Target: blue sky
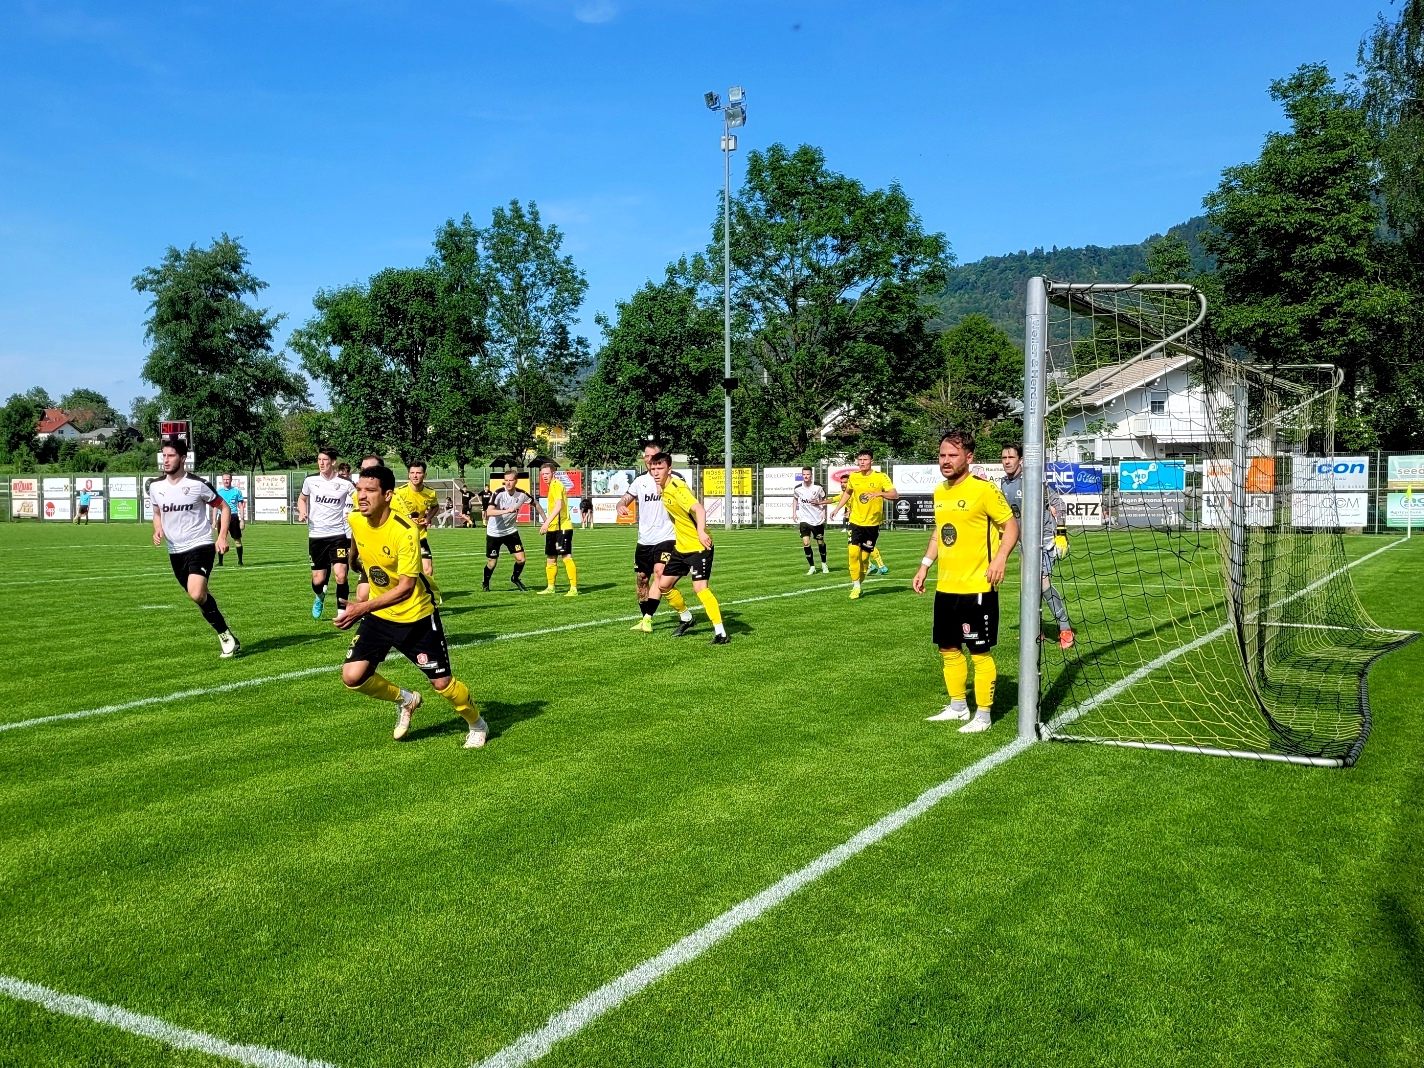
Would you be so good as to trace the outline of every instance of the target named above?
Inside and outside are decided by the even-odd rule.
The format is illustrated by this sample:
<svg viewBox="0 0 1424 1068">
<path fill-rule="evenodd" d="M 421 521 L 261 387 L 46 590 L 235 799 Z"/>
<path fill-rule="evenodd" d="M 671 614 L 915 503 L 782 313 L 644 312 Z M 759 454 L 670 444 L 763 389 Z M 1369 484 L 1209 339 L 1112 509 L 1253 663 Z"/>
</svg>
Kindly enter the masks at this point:
<svg viewBox="0 0 1424 1068">
<path fill-rule="evenodd" d="M 1389 0 L 1198 0 L 1185 4 L 1058 2 L 658 2 L 654 0 L 497 0 L 100 3 L 0 0 L 0 392 L 0 397 L 39 384 L 57 396 L 77 385 L 101 390 L 122 411 L 141 393 L 146 304 L 130 280 L 172 246 L 206 245 L 223 231 L 241 238 L 266 289 L 260 303 L 285 316 L 278 338 L 308 319 L 316 290 L 364 280 L 383 268 L 421 263 L 442 220 L 469 212 L 478 225 L 509 199 L 535 200 L 589 280 L 583 330 L 597 349 L 594 321 L 679 256 L 706 247 L 721 192 L 720 119 L 703 107 L 702 93 L 745 85 L 750 115 L 733 162 L 734 188 L 747 150 L 776 143 L 820 145 L 831 168 L 877 188 L 898 180 L 929 230 L 945 233 L 960 262 L 1036 246 L 1131 243 L 1196 214 L 1224 167 L 1257 157 L 1265 133 L 1284 125 L 1266 87 L 1304 62 L 1325 62 L 1340 77 L 1353 68 L 1357 44 Z"/>
</svg>

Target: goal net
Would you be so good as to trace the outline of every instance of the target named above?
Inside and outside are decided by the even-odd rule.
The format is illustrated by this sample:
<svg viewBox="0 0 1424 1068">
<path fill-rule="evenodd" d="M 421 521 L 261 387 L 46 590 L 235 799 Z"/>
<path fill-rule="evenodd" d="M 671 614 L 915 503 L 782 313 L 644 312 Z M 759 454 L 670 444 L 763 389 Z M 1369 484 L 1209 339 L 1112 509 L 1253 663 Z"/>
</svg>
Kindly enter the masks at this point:
<svg viewBox="0 0 1424 1068">
<path fill-rule="evenodd" d="M 1030 284 L 1025 432 L 1025 517 L 1052 506 L 1052 523 L 1022 523 L 1024 563 L 1023 619 L 1041 619 L 1041 628 L 1025 627 L 1020 701 L 1038 704 L 1032 720 L 1043 737 L 1339 766 L 1355 762 L 1371 728 L 1366 674 L 1371 661 L 1414 635 L 1380 628 L 1362 607 L 1351 581 L 1350 562 L 1384 546 L 1345 540 L 1348 530 L 1365 526 L 1368 495 L 1363 463 L 1334 455 L 1333 424 L 1338 377 L 1329 366 L 1263 367 L 1213 344 L 1204 333 L 1205 299 L 1190 285 L 1064 284 L 1035 278 Z M 1049 571 L 1048 590 L 1028 578 Z"/>
</svg>

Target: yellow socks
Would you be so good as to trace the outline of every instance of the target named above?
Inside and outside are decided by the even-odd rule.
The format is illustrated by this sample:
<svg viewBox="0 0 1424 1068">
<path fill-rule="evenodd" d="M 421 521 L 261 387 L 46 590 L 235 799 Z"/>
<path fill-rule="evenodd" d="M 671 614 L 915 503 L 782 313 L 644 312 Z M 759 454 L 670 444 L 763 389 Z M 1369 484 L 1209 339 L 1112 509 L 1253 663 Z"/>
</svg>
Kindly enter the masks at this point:
<svg viewBox="0 0 1424 1068">
<path fill-rule="evenodd" d="M 992 709 L 997 675 L 996 664 L 991 654 L 972 654 L 974 666 L 974 687 L 976 707 L 980 709 Z"/>
<path fill-rule="evenodd" d="M 549 588 L 553 588 L 557 573 L 557 563 L 546 563 L 545 571 L 546 575 L 546 583 Z"/>
<path fill-rule="evenodd" d="M 863 558 L 862 553 L 859 547 L 855 545 L 851 545 L 848 550 L 849 568 L 850 575 L 853 582 L 858 584 L 862 578 L 862 562 Z"/>
<path fill-rule="evenodd" d="M 577 587 L 577 571 L 574 559 L 571 557 L 564 557 L 563 561 L 569 581 L 571 587 Z M 553 580 L 551 579 L 551 585 Z"/>
<path fill-rule="evenodd" d="M 873 564 L 878 567 L 884 567 L 883 557 L 877 547 L 871 551 L 870 559 Z"/>
<path fill-rule="evenodd" d="M 961 649 L 940 649 L 943 662 L 943 672 L 947 693 L 953 701 L 965 701 L 967 693 L 968 663 Z"/>
<path fill-rule="evenodd" d="M 709 588 L 698 591 L 697 595 L 714 627 L 720 627 L 722 623 L 722 617 L 718 600 Z"/>
<path fill-rule="evenodd" d="M 675 586 L 664 594 L 662 598 L 666 600 L 675 611 L 682 613 L 687 610 L 686 602 L 681 593 Z"/>
<path fill-rule="evenodd" d="M 379 674 L 373 674 L 358 686 L 348 688 L 375 699 L 385 701 L 395 701 L 401 698 L 401 689 Z"/>
<path fill-rule="evenodd" d="M 444 690 L 438 691 L 454 708 L 471 727 L 475 726 L 480 717 L 479 713 L 472 703 L 467 686 L 453 677 Z"/>
</svg>

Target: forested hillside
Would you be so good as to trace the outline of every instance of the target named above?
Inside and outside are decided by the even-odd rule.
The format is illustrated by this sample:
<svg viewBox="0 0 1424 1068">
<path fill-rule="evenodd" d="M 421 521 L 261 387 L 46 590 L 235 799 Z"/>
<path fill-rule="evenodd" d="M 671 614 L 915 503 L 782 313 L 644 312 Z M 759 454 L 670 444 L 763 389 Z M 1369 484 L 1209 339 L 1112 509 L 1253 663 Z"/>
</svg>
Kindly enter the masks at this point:
<svg viewBox="0 0 1424 1068">
<path fill-rule="evenodd" d="M 1017 344 L 1022 344 L 1025 311 L 1024 298 L 1026 279 L 1039 274 L 1051 279 L 1079 281 L 1127 281 L 1146 267 L 1148 245 L 1163 235 L 1153 235 L 1138 244 L 1073 248 L 1038 248 L 1009 255 L 989 257 L 952 269 L 945 291 L 936 301 L 938 326 L 946 329 L 973 312 L 983 314 L 1009 334 Z M 1182 238 L 1188 245 L 1195 268 L 1205 271 L 1214 270 L 1214 260 L 1200 244 L 1200 236 L 1209 224 L 1203 215 L 1171 228 L 1168 233 Z"/>
</svg>

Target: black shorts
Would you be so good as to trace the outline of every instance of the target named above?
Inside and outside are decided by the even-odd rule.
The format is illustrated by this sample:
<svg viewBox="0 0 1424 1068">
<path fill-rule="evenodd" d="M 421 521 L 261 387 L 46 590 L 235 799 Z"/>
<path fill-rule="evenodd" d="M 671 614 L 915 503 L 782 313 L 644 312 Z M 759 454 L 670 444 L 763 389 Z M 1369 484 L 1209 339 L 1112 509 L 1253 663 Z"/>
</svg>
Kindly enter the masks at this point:
<svg viewBox="0 0 1424 1068">
<path fill-rule="evenodd" d="M 802 537 L 812 537 L 818 541 L 824 541 L 825 527 L 824 523 L 813 525 L 802 522 L 799 525 L 799 535 Z"/>
<path fill-rule="evenodd" d="M 664 576 L 678 577 L 689 574 L 695 581 L 709 581 L 712 570 L 714 549 L 707 549 L 694 552 L 673 552 L 664 569 Z"/>
<path fill-rule="evenodd" d="M 398 650 L 431 680 L 452 674 L 447 640 L 437 611 L 413 623 L 392 622 L 373 614 L 364 615 L 358 623 L 358 629 L 346 655 L 346 662 L 367 661 L 373 670 L 381 664 L 392 648 Z"/>
<path fill-rule="evenodd" d="M 545 557 L 567 557 L 572 555 L 573 536 L 574 530 L 564 530 L 562 531 L 550 531 L 545 533 Z"/>
<path fill-rule="evenodd" d="M 511 534 L 502 536 L 486 536 L 486 556 L 497 559 L 502 548 L 512 553 L 522 553 L 524 549 L 520 534 L 516 532 Z"/>
<path fill-rule="evenodd" d="M 635 549 L 634 564 L 635 573 L 647 576 L 653 575 L 656 564 L 667 565 L 675 551 L 675 543 L 671 540 L 653 544 L 638 543 Z"/>
<path fill-rule="evenodd" d="M 879 525 L 869 525 L 865 526 L 850 524 L 848 537 L 851 544 L 858 546 L 867 552 L 875 548 L 880 530 Z"/>
<path fill-rule="evenodd" d="M 955 594 L 936 591 L 933 612 L 933 641 L 939 649 L 966 647 L 973 653 L 988 653 L 997 643 L 999 616 L 998 593 L 992 590 L 984 593 Z"/>
<path fill-rule="evenodd" d="M 89 515 L 90 505 L 84 504 L 80 504 L 78 507 L 78 513 L 81 517 Z"/>
<path fill-rule="evenodd" d="M 234 513 L 230 518 L 228 530 L 228 538 L 230 542 L 236 543 L 240 543 L 242 535 L 243 528 L 241 519 Z"/>
<path fill-rule="evenodd" d="M 350 540 L 344 536 L 329 536 L 331 537 L 309 538 L 308 544 L 312 571 L 325 571 L 335 564 L 346 565 L 351 557 Z"/>
<path fill-rule="evenodd" d="M 189 549 L 183 552 L 170 554 L 170 562 L 175 578 L 186 590 L 188 577 L 196 573 L 206 578 L 211 575 L 216 556 L 215 546 L 211 543 Z"/>
</svg>

